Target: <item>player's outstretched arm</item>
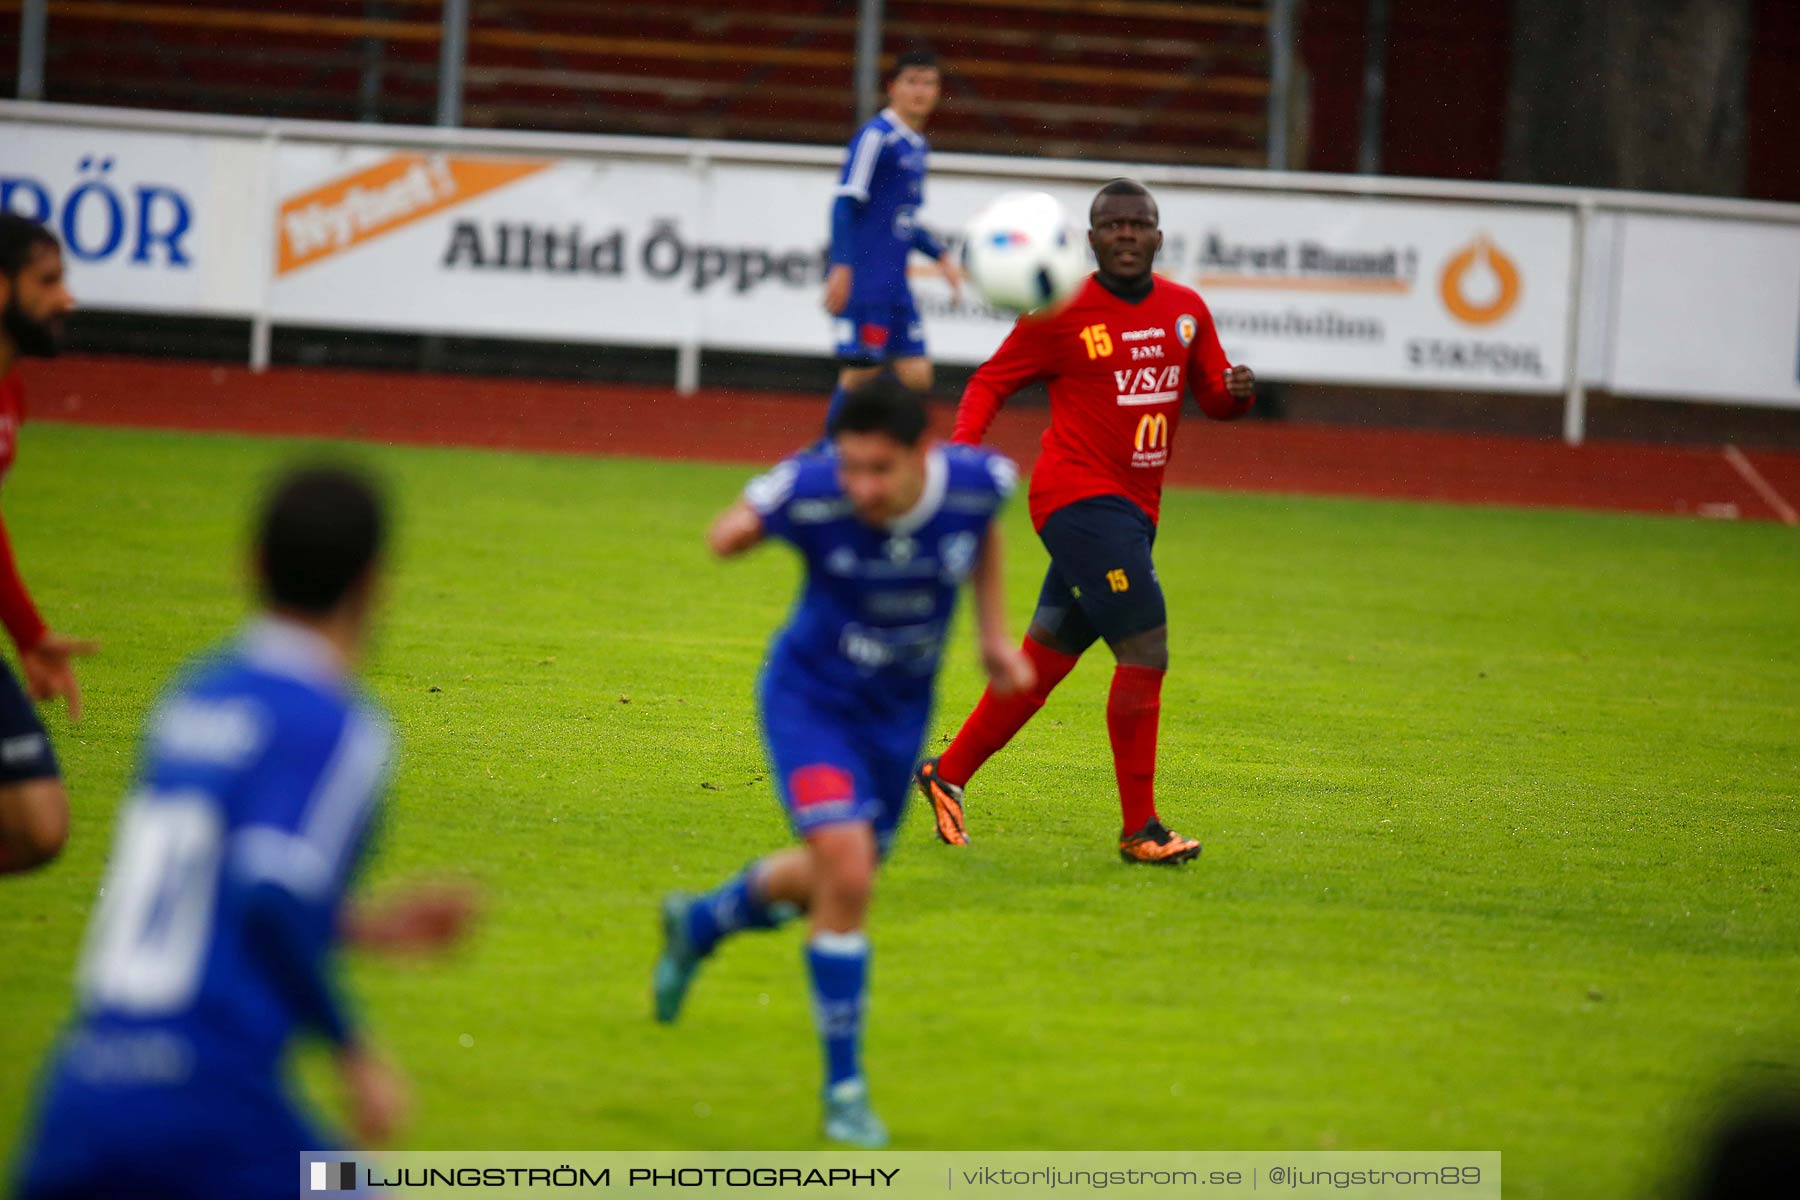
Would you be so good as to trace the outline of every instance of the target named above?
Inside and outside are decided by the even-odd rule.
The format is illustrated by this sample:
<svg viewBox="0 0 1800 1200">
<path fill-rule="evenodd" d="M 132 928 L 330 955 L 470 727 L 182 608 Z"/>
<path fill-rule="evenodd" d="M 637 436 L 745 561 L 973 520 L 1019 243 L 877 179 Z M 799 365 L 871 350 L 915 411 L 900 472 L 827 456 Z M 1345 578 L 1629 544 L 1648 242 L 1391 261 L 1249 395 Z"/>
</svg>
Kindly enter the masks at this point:
<svg viewBox="0 0 1800 1200">
<path fill-rule="evenodd" d="M 345 943 L 363 949 L 400 953 L 436 950 L 448 947 L 464 937 L 479 911 L 479 896 L 474 886 L 455 882 L 417 883 L 377 904 L 355 903 L 346 905 L 339 922 Z"/>
<path fill-rule="evenodd" d="M 1022 317 L 993 356 L 980 366 L 967 383 L 958 406 L 951 441 L 971 445 L 980 444 L 1005 400 L 1028 385 L 1048 377 L 1054 362 L 1045 321 Z"/>
<path fill-rule="evenodd" d="M 375 1147 L 391 1142 L 405 1119 L 410 1106 L 409 1090 L 401 1073 L 363 1043 L 349 1042 L 339 1049 L 336 1060 L 339 1076 L 345 1091 L 352 1128 L 360 1145 Z"/>
<path fill-rule="evenodd" d="M 1004 695 L 1027 690 L 1035 683 L 1035 671 L 1030 661 L 1008 634 L 1005 616 L 1001 536 L 997 529 L 989 528 L 971 577 L 976 613 L 978 644 L 983 666 L 996 693 Z"/>
<path fill-rule="evenodd" d="M 950 288 L 952 305 L 961 305 L 963 274 L 959 267 L 942 243 L 923 224 L 914 228 L 912 247 L 934 261 Z"/>
<path fill-rule="evenodd" d="M 29 649 L 21 651 L 21 667 L 26 679 L 27 689 L 33 700 L 42 701 L 60 697 L 65 700 L 71 721 L 79 722 L 82 712 L 81 694 L 71 660 L 77 656 L 88 656 L 99 652 L 99 643 L 88 639 L 72 638 L 50 631 Z"/>
<path fill-rule="evenodd" d="M 715 519 L 707 534 L 707 546 L 717 557 L 728 558 L 743 553 L 758 544 L 764 538 L 764 524 L 762 518 L 746 500 L 740 498 Z"/>
<path fill-rule="evenodd" d="M 19 571 L 4 525 L 0 522 L 0 619 L 18 647 L 27 692 L 34 701 L 45 701 L 60 697 L 66 701 L 71 721 L 81 719 L 81 697 L 71 659 L 98 652 L 98 643 L 51 632 L 46 626 L 31 599 Z"/>
<path fill-rule="evenodd" d="M 1210 313 L 1202 304 L 1200 326 L 1191 353 L 1189 375 L 1195 397 L 1203 413 L 1213 420 L 1233 420 L 1247 413 L 1255 401 L 1255 379 L 1250 367 L 1230 365 L 1220 342 Z"/>
</svg>

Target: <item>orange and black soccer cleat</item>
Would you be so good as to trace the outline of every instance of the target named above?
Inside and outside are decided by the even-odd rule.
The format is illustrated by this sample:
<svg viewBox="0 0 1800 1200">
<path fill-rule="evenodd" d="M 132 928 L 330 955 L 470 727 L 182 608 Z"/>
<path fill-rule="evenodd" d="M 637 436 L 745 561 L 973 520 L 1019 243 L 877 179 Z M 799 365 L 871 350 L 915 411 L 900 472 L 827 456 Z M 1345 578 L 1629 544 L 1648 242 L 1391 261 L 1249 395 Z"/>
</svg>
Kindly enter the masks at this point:
<svg viewBox="0 0 1800 1200">
<path fill-rule="evenodd" d="M 1136 833 L 1122 836 L 1119 846 L 1120 857 L 1126 862 L 1154 865 L 1180 865 L 1197 858 L 1202 852 L 1201 842 L 1169 831 L 1159 820 L 1152 818 Z"/>
<path fill-rule="evenodd" d="M 915 772 L 915 781 L 933 808 L 937 837 L 949 845 L 966 845 L 970 842 L 964 826 L 963 788 L 943 781 L 937 774 L 938 759 L 934 757 L 923 761 Z"/>
</svg>

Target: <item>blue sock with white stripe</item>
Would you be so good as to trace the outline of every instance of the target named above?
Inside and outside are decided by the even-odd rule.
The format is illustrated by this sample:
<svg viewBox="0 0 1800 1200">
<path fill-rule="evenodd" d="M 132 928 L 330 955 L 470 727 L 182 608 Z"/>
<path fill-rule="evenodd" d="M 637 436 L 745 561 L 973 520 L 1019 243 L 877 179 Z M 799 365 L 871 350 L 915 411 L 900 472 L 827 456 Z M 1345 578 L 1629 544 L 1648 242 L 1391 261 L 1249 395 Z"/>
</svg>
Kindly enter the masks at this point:
<svg viewBox="0 0 1800 1200">
<path fill-rule="evenodd" d="M 840 1083 L 860 1077 L 859 1057 L 862 1019 L 870 953 L 869 940 L 864 932 L 836 933 L 823 931 L 814 933 L 804 949 L 811 981 L 814 1012 L 825 1055 L 827 1090 Z"/>
<path fill-rule="evenodd" d="M 747 929 L 775 929 L 798 913 L 793 905 L 781 901 L 771 902 L 761 896 L 757 878 L 760 861 L 750 865 L 738 874 L 697 899 L 688 911 L 686 932 L 691 946 L 703 957 L 710 954 L 719 942 L 729 935 Z"/>
</svg>

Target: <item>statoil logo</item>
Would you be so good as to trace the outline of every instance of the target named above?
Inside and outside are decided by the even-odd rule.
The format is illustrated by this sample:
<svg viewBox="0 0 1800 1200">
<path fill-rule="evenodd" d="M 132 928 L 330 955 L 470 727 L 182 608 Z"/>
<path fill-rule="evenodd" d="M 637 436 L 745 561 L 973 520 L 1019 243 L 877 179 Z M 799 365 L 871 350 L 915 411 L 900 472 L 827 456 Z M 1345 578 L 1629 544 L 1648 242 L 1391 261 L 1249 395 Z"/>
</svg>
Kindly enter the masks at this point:
<svg viewBox="0 0 1800 1200">
<path fill-rule="evenodd" d="M 1517 305 L 1521 290 L 1521 278 L 1517 263 L 1484 233 L 1459 249 L 1445 264 L 1440 279 L 1440 295 L 1447 310 L 1460 321 L 1475 326 L 1489 325 L 1502 319 Z"/>
</svg>

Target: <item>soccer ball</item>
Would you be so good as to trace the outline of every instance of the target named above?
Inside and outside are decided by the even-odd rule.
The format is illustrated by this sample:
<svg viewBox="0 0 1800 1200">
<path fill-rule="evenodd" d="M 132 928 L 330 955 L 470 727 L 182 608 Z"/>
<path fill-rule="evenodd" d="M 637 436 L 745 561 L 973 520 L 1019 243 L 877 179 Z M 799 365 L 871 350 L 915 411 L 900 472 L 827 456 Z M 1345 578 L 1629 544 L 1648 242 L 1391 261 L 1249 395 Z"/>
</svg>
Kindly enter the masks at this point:
<svg viewBox="0 0 1800 1200">
<path fill-rule="evenodd" d="M 976 290 L 993 306 L 1025 314 L 1055 306 L 1072 296 L 1092 271 L 1085 239 L 1056 198 L 1045 192 L 1019 192 L 1002 195 L 983 208 L 967 225 L 962 249 L 963 269 Z"/>
</svg>

